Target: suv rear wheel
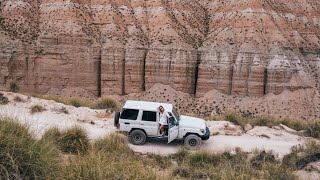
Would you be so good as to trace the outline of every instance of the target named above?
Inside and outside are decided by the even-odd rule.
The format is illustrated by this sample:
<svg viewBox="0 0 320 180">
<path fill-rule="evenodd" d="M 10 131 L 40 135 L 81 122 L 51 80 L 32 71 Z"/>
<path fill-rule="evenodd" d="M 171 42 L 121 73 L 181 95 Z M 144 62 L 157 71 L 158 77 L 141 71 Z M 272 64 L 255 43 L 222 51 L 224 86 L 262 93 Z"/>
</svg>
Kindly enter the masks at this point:
<svg viewBox="0 0 320 180">
<path fill-rule="evenodd" d="M 184 143 L 185 146 L 189 149 L 193 150 L 197 149 L 201 146 L 201 142 L 202 142 L 200 137 L 196 136 L 198 135 L 190 134 L 192 135 L 189 135 L 185 138 Z"/>
<path fill-rule="evenodd" d="M 141 145 L 145 144 L 146 138 L 146 134 L 141 130 L 134 130 L 130 133 L 129 138 L 132 144 L 137 145 Z"/>
</svg>

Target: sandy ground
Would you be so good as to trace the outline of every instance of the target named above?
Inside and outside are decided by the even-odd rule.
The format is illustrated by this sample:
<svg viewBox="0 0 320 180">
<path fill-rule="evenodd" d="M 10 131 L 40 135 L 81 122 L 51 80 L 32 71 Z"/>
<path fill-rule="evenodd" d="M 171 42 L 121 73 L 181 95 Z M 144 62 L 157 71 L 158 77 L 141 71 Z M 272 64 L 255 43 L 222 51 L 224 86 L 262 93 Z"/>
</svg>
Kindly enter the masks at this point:
<svg viewBox="0 0 320 180">
<path fill-rule="evenodd" d="M 0 116 L 4 116 L 14 118 L 19 122 L 28 125 L 31 131 L 37 138 L 41 138 L 44 132 L 51 127 L 57 127 L 61 129 L 66 129 L 75 126 L 79 126 L 86 130 L 90 139 L 92 140 L 106 136 L 117 131 L 113 124 L 113 118 L 112 114 L 108 113 L 104 110 L 94 110 L 82 107 L 78 108 L 72 106 L 68 106 L 54 101 L 40 99 L 19 94 L 3 92 L 9 99 L 10 103 L 6 105 L 0 105 Z M 218 152 L 233 151 L 238 147 L 247 152 L 262 151 L 260 150 L 272 151 L 276 158 L 280 159 L 285 155 L 290 153 L 292 147 L 316 139 L 299 136 L 295 131 L 283 126 L 277 126 L 272 128 L 264 127 L 257 127 L 245 132 L 238 126 L 226 121 L 208 121 L 207 125 L 212 133 L 220 135 L 211 136 L 209 140 L 203 142 L 201 149 L 213 152 Z M 163 155 L 167 155 L 175 153 L 181 148 L 183 148 L 183 142 L 179 141 L 175 141 L 169 144 L 163 139 L 148 139 L 145 145 L 137 146 L 129 144 L 130 148 L 137 153 L 146 154 L 151 153 Z M 320 172 L 303 170 L 296 172 L 300 179 L 311 179 L 319 180 Z M 33 105 L 42 105 L 47 111 L 31 114 L 30 110 Z M 14 98 L 18 96 L 23 99 L 23 102 L 15 102 Z M 61 110 L 64 108 L 68 111 L 68 115 Z"/>
<path fill-rule="evenodd" d="M 67 106 L 63 104 L 48 100 L 44 100 L 19 94 L 9 93 L 3 93 L 9 98 L 10 102 L 9 104 L 0 106 L 0 115 L 16 118 L 18 121 L 29 125 L 32 132 L 39 138 L 41 137 L 46 130 L 52 127 L 57 127 L 63 129 L 69 128 L 76 125 L 82 127 L 87 130 L 90 139 L 96 139 L 107 135 L 116 131 L 116 129 L 113 125 L 113 117 L 106 114 L 104 110 L 94 110 L 82 107 L 78 108 L 71 106 Z M 292 146 L 305 143 L 309 138 L 301 137 L 293 132 L 279 128 L 257 127 L 245 133 L 238 127 L 229 122 L 223 121 L 212 121 L 206 123 L 212 132 L 217 132 L 221 135 L 211 136 L 209 140 L 203 142 L 201 149 L 217 152 L 231 151 L 238 147 L 245 151 L 250 152 L 257 150 L 264 150 L 271 151 L 280 158 L 289 153 Z M 177 152 L 181 148 L 183 147 L 183 143 L 178 141 L 168 144 L 166 140 L 156 139 L 149 139 L 145 145 L 141 146 L 129 145 L 134 151 L 141 153 L 170 154 Z M 48 109 L 45 111 L 40 113 L 30 114 L 30 108 L 34 105 L 40 105 Z M 21 97 L 25 102 L 15 102 L 14 99 L 17 96 Z M 65 114 L 59 110 L 64 107 L 65 107 L 70 114 Z"/>
</svg>

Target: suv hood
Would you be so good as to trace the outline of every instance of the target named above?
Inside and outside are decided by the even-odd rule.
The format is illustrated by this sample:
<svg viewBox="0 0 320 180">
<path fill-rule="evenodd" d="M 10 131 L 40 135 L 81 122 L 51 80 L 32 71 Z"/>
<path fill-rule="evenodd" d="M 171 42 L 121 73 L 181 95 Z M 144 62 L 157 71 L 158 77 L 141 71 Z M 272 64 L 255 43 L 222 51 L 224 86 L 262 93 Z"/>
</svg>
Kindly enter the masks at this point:
<svg viewBox="0 0 320 180">
<path fill-rule="evenodd" d="M 181 126 L 183 128 L 191 128 L 202 129 L 206 129 L 206 125 L 204 120 L 203 119 L 187 116 L 185 116 L 181 115 L 180 117 L 179 126 Z"/>
</svg>

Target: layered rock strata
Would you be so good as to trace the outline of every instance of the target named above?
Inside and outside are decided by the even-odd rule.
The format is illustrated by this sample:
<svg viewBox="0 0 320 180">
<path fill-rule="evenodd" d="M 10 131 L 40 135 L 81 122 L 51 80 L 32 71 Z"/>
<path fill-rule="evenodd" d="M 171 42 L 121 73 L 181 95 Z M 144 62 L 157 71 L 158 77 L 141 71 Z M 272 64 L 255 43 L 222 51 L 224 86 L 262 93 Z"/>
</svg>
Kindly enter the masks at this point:
<svg viewBox="0 0 320 180">
<path fill-rule="evenodd" d="M 13 80 L 17 81 L 22 90 L 50 94 L 66 93 L 92 97 L 115 95 L 142 94 L 158 83 L 171 86 L 174 90 L 189 94 L 194 98 L 200 99 L 213 90 L 230 97 L 258 99 L 267 97 L 271 94 L 280 95 L 286 92 L 320 92 L 320 3 L 316 0 L 299 1 L 295 0 L 288 2 L 284 0 L 243 0 L 213 1 L 203 0 L 199 1 L 183 0 L 132 0 L 42 0 L 1 0 L 0 8 L 0 85 L 6 85 Z M 307 101 L 305 104 L 316 110 L 318 104 Z"/>
</svg>

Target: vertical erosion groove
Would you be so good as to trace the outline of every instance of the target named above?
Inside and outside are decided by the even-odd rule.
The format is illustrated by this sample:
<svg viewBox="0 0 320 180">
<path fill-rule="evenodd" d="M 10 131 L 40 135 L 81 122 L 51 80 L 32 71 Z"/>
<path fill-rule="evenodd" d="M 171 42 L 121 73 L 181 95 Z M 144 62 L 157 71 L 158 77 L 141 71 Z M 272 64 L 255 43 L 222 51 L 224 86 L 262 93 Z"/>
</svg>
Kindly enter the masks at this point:
<svg viewBox="0 0 320 180">
<path fill-rule="evenodd" d="M 230 64 L 230 68 L 229 66 L 230 72 L 230 83 L 229 87 L 230 85 L 229 90 L 229 95 L 233 94 L 232 93 L 233 87 L 233 83 L 234 69 L 234 64 Z"/>
<path fill-rule="evenodd" d="M 268 72 L 266 68 L 264 71 L 263 89 L 263 95 L 266 95 L 267 93 L 267 84 Z"/>
<path fill-rule="evenodd" d="M 97 93 L 98 97 L 101 97 L 102 93 L 101 95 L 101 87 L 102 89 L 101 84 L 101 72 L 102 74 L 101 69 L 101 50 L 97 61 Z"/>
<path fill-rule="evenodd" d="M 125 56 L 126 58 L 125 53 L 125 49 L 123 53 L 122 66 L 122 79 L 121 77 L 122 80 L 121 87 L 122 85 L 121 90 L 122 88 L 121 93 L 123 95 L 125 95 Z"/>
<path fill-rule="evenodd" d="M 201 59 L 201 52 L 198 51 L 197 54 L 197 59 L 195 65 L 195 70 L 194 83 L 193 88 L 194 86 L 193 93 L 194 94 L 196 95 L 197 91 L 197 86 L 199 74 L 199 67 Z"/>
<path fill-rule="evenodd" d="M 142 64 L 142 71 L 141 69 L 142 73 L 142 91 L 145 91 L 146 90 L 145 86 L 146 72 L 145 73 L 146 69 L 146 61 L 148 50 L 145 50 L 145 51 Z"/>
</svg>

